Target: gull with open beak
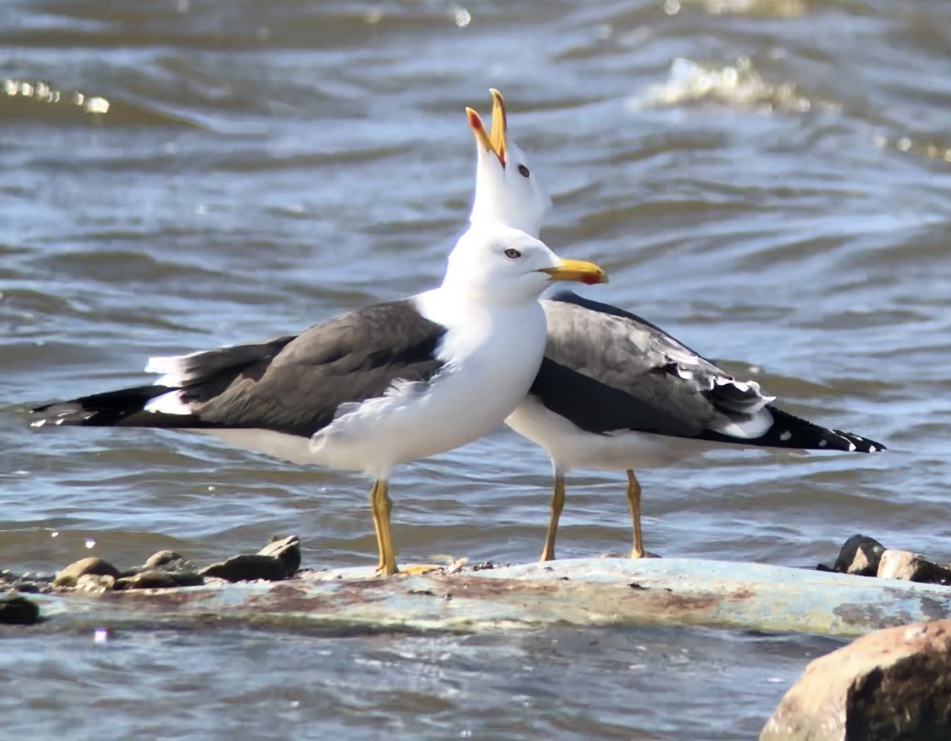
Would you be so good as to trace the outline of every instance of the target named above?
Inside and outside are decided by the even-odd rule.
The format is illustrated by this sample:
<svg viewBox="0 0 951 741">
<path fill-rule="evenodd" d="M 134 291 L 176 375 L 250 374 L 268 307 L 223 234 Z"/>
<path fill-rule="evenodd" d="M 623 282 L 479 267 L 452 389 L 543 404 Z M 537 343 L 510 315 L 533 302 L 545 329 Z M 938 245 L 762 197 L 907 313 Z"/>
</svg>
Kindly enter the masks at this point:
<svg viewBox="0 0 951 741">
<path fill-rule="evenodd" d="M 506 424 L 547 451 L 554 471 L 551 516 L 541 560 L 555 559 L 555 537 L 565 500 L 565 477 L 572 469 L 589 468 L 626 471 L 628 500 L 633 523 L 633 558 L 643 557 L 640 510 L 641 487 L 634 473 L 639 468 L 669 465 L 685 457 L 725 446 L 874 453 L 885 449 L 880 443 L 841 430 L 827 429 L 778 409 L 755 381 L 738 380 L 646 320 L 619 308 L 563 291 L 541 302 L 546 315 L 548 330 L 545 359 L 526 399 L 506 420 Z M 501 223 L 537 236 L 551 203 L 521 152 L 510 136 L 504 101 L 498 90 L 493 90 L 492 132 L 487 133 L 476 111 L 466 109 L 477 144 L 478 166 L 472 223 Z"/>
</svg>

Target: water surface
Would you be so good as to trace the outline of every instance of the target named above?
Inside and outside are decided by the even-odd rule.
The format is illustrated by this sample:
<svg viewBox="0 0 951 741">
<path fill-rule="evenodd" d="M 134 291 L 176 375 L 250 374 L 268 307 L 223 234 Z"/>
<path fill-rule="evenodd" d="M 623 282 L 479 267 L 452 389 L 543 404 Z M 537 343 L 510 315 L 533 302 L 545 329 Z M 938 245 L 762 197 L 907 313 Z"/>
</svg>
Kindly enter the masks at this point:
<svg viewBox="0 0 951 741">
<path fill-rule="evenodd" d="M 474 150 L 462 107 L 489 108 L 488 86 L 506 93 L 512 130 L 556 202 L 543 237 L 562 254 L 596 260 L 611 272 L 612 284 L 585 292 L 636 311 L 737 372 L 754 376 L 791 411 L 886 442 L 888 455 L 782 458 L 730 451 L 643 474 L 646 546 L 655 553 L 805 566 L 829 559 L 854 531 L 951 561 L 948 497 L 951 157 L 949 134 L 951 7 L 946 1 L 671 0 L 597 3 L 293 2 L 18 0 L 0 32 L 0 237 L 0 481 L 0 566 L 45 571 L 91 553 L 128 565 L 166 547 L 203 562 L 258 547 L 271 533 L 299 533 L 308 566 L 366 565 L 376 559 L 363 479 L 348 474 L 288 466 L 201 438 L 146 431 L 29 430 L 23 411 L 29 404 L 141 382 L 145 358 L 292 332 L 343 311 L 432 287 L 465 220 L 473 182 Z M 95 648 L 89 635 L 6 633 L 0 669 L 20 694 L 3 693 L 7 726 L 40 737 L 324 737 L 335 730 L 353 737 L 751 738 L 809 659 L 836 644 L 816 639 L 644 628 L 474 637 L 280 635 L 252 631 L 136 632 Z M 506 562 L 537 558 L 547 522 L 548 466 L 543 453 L 505 429 L 471 446 L 402 468 L 394 480 L 394 535 L 404 561 L 440 554 Z M 572 477 L 558 544 L 563 557 L 623 553 L 630 547 L 622 475 L 580 471 Z"/>
</svg>

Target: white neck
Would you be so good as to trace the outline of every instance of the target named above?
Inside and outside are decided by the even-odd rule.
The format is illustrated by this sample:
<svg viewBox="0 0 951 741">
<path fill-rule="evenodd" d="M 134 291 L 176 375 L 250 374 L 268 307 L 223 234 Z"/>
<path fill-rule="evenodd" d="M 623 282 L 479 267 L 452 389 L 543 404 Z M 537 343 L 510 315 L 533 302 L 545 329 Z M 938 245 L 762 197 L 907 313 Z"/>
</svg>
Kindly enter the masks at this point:
<svg viewBox="0 0 951 741">
<path fill-rule="evenodd" d="M 470 225 L 500 224 L 520 230 L 535 238 L 539 238 L 544 213 L 538 213 L 537 204 L 522 204 L 517 200 L 506 196 L 505 186 L 492 178 L 494 177 L 477 171 L 475 195 L 469 218 Z"/>
</svg>

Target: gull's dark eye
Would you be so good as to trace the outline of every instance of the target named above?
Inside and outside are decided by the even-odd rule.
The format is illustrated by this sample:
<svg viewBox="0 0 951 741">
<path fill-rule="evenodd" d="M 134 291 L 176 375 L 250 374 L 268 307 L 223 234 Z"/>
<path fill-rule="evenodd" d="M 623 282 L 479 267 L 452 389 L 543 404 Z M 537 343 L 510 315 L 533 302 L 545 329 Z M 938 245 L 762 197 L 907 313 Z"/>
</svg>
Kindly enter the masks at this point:
<svg viewBox="0 0 951 741">
<path fill-rule="evenodd" d="M 520 164 L 517 169 L 520 175 L 526 178 L 530 178 L 530 172 L 527 166 Z"/>
<path fill-rule="evenodd" d="M 513 248 L 505 249 L 504 255 L 511 259 L 516 259 L 521 257 L 521 252 Z"/>
</svg>

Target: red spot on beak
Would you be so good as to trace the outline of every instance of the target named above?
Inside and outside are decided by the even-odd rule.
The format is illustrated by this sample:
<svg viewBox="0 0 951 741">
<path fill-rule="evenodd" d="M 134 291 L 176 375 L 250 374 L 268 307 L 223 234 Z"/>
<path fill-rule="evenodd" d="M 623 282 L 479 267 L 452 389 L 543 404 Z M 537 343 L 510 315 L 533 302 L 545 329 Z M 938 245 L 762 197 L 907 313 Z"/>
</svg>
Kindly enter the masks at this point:
<svg viewBox="0 0 951 741">
<path fill-rule="evenodd" d="M 477 112 L 471 109 L 468 109 L 467 112 L 469 124 L 472 129 L 479 131 L 483 130 L 483 124 L 479 115 Z"/>
</svg>

